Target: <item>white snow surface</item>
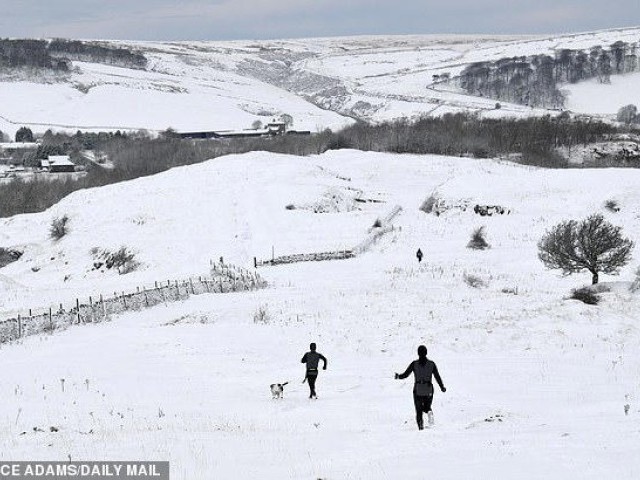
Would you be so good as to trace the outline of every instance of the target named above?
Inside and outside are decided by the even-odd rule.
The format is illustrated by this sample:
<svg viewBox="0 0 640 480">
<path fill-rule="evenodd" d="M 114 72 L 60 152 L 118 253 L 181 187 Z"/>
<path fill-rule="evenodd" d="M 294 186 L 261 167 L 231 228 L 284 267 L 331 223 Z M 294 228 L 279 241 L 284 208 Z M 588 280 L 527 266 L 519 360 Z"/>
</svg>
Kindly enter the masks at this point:
<svg viewBox="0 0 640 480">
<path fill-rule="evenodd" d="M 251 268 L 253 256 L 269 259 L 273 246 L 276 255 L 350 248 L 365 238 L 369 227 L 399 204 L 403 209 L 389 234 L 356 259 L 259 268 L 271 286 L 258 292 L 202 295 L 184 301 L 126 314 L 102 324 L 76 326 L 54 334 L 29 337 L 0 348 L 3 376 L 0 386 L 0 459 L 168 459 L 174 479 L 251 478 L 451 479 L 472 478 L 564 479 L 639 478 L 640 359 L 639 298 L 627 290 L 638 260 L 621 270 L 620 277 L 602 275 L 601 281 L 611 287 L 597 307 L 567 299 L 570 289 L 589 282 L 588 273 L 565 278 L 541 266 L 535 245 L 545 230 L 560 220 L 601 212 L 634 240 L 640 235 L 640 171 L 628 169 L 545 170 L 490 160 L 338 151 L 304 158 L 258 152 L 214 160 L 115 185 L 73 193 L 46 212 L 0 219 L 0 245 L 25 248 L 22 259 L 2 269 L 0 284 L 2 315 L 103 292 L 126 290 L 161 279 L 206 273 L 211 257 Z M 422 432 L 415 425 L 410 380 L 395 381 L 392 373 L 404 371 L 422 342 L 442 374 L 448 392 L 434 394 L 435 426 Z M 144 268 L 127 276 L 91 271 L 90 248 L 122 246 L 135 250 Z M 358 203 L 361 209 L 322 213 L 284 208 L 289 204 L 306 205 L 337 191 L 365 198 L 385 199 L 385 203 Z M 433 191 L 448 205 L 499 204 L 511 210 L 511 214 L 480 218 L 470 210 L 451 209 L 438 216 L 422 213 L 418 207 Z M 317 401 L 309 401 L 300 358 L 312 340 L 329 360 L 329 368 L 319 374 Z M 484 224 L 491 250 L 475 251 L 465 248 L 472 230 Z M 67 214 L 70 232 L 56 243 L 47 237 L 51 219 Z M 288 381 L 283 400 L 271 400 L 269 384 Z M 480 277 L 487 286 L 473 289 L 464 282 L 465 273 Z M 615 198 L 622 209 L 616 214 L 603 210 L 604 200 Z M 267 323 L 254 323 L 254 314 L 261 306 L 268 314 Z M 419 246 L 426 255 L 420 265 L 414 255 Z"/>
<path fill-rule="evenodd" d="M 609 84 L 601 84 L 595 79 L 568 86 L 564 89 L 568 94 L 567 108 L 573 111 L 606 115 L 615 115 L 620 108 L 629 104 L 640 105 L 640 73 L 630 73 L 621 75 L 612 75 Z"/>
<path fill-rule="evenodd" d="M 407 36 L 371 36 L 260 41 L 207 42 L 157 42 L 111 41 L 99 43 L 128 48 L 142 53 L 149 59 L 146 71 L 85 62 L 74 62 L 71 73 L 58 76 L 51 74 L 15 74 L 0 78 L 0 130 L 11 135 L 24 124 L 39 133 L 51 128 L 58 130 L 163 130 L 170 127 L 180 131 L 207 130 L 233 130 L 247 128 L 256 120 L 266 122 L 284 113 L 292 115 L 295 129 L 316 131 L 328 128 L 337 129 L 349 124 L 356 118 L 372 122 L 464 111 L 493 116 L 515 116 L 543 114 L 547 111 L 501 102 L 501 111 L 495 112 L 495 100 L 466 95 L 463 91 L 433 82 L 433 76 L 447 73 L 454 77 L 471 63 L 538 54 L 553 55 L 564 48 L 587 50 L 595 46 L 608 46 L 619 40 L 634 44 L 640 40 L 640 27 L 548 36 L 411 35 Z M 597 95 L 575 95 L 579 111 L 590 113 L 609 112 L 618 108 L 618 98 L 612 98 L 616 105 L 605 106 L 598 98 L 600 92 L 625 91 L 625 85 L 614 80 L 611 86 L 592 86 Z"/>
</svg>

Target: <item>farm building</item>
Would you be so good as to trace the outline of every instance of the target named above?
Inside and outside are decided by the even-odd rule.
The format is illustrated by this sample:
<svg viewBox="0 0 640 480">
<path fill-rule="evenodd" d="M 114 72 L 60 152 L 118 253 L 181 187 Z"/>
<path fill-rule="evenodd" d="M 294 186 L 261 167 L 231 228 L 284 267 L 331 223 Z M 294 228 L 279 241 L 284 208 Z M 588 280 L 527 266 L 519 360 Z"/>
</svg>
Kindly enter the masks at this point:
<svg viewBox="0 0 640 480">
<path fill-rule="evenodd" d="M 75 164 L 71 161 L 67 155 L 50 155 L 47 160 L 42 160 L 41 164 L 43 168 L 51 173 L 71 173 L 75 171 Z"/>
<path fill-rule="evenodd" d="M 178 134 L 182 138 L 207 139 L 250 138 L 271 137 L 286 134 L 294 134 L 309 135 L 310 131 L 299 131 L 287 130 L 285 122 L 272 121 L 263 128 L 256 129 L 236 130 L 205 131 L 191 132 L 182 132 Z"/>
</svg>

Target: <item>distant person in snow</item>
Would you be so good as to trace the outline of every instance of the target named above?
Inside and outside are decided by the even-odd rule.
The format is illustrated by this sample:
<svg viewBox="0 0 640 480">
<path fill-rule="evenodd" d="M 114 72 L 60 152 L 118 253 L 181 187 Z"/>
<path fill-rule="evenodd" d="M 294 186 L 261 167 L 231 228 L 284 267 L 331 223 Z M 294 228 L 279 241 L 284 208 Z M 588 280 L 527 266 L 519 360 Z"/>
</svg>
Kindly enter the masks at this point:
<svg viewBox="0 0 640 480">
<path fill-rule="evenodd" d="M 395 379 L 405 379 L 413 372 L 415 384 L 414 382 L 413 396 L 416 413 L 416 419 L 419 430 L 423 430 L 424 426 L 423 419 L 423 412 L 427 413 L 429 425 L 434 425 L 434 420 L 433 413 L 431 408 L 433 399 L 434 389 L 432 381 L 432 376 L 435 378 L 442 392 L 447 392 L 444 386 L 435 363 L 427 358 L 427 348 L 423 345 L 418 346 L 418 360 L 414 360 L 402 374 L 395 373 Z"/>
<path fill-rule="evenodd" d="M 420 248 L 419 248 L 416 253 L 416 256 L 419 262 L 420 263 L 423 257 L 423 254 Z"/>
<path fill-rule="evenodd" d="M 324 363 L 323 370 L 327 370 L 327 359 L 321 354 L 316 351 L 316 343 L 310 343 L 310 351 L 305 353 L 300 362 L 306 364 L 306 374 L 305 378 L 308 382 L 310 390 L 310 394 L 309 398 L 317 398 L 315 389 L 315 385 L 318 374 L 318 366 L 321 359 Z"/>
</svg>

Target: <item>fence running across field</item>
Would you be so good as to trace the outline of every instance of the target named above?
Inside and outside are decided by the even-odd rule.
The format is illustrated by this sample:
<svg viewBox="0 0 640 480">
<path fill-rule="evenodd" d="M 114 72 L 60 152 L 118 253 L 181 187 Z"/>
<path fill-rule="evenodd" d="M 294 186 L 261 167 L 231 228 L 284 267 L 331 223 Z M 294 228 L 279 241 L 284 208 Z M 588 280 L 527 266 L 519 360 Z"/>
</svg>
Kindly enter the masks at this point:
<svg viewBox="0 0 640 480">
<path fill-rule="evenodd" d="M 256 267 L 260 266 L 275 265 L 311 261 L 321 261 L 342 259 L 351 258 L 355 256 L 354 252 L 350 250 L 343 250 L 339 251 L 334 251 L 317 253 L 301 254 L 294 254 L 275 257 L 269 260 L 259 260 L 255 259 L 254 263 Z"/>
<path fill-rule="evenodd" d="M 269 260 L 259 260 L 254 256 L 254 267 L 286 264 L 311 261 L 317 261 L 338 260 L 352 258 L 357 255 L 365 252 L 386 234 L 396 230 L 392 223 L 402 210 L 401 206 L 397 205 L 382 219 L 378 221 L 380 225 L 369 229 L 368 236 L 360 243 L 352 249 L 340 250 L 316 253 L 298 254 L 293 254 L 273 257 Z"/>
<path fill-rule="evenodd" d="M 170 281 L 156 282 L 153 287 L 137 288 L 135 292 L 114 294 L 106 298 L 101 294 L 95 297 L 89 297 L 88 303 L 81 303 L 80 299 L 76 299 L 75 306 L 67 311 L 61 303 L 58 310 L 51 308 L 39 314 L 33 314 L 31 309 L 28 316 L 20 316 L 0 321 L 0 343 L 6 343 L 26 336 L 63 329 L 74 324 L 95 323 L 107 320 L 112 316 L 130 310 L 138 310 L 164 303 L 187 299 L 192 295 L 208 293 L 223 293 L 254 290 L 266 287 L 266 283 L 259 275 L 243 268 L 221 263 L 211 263 L 211 276 Z"/>
</svg>

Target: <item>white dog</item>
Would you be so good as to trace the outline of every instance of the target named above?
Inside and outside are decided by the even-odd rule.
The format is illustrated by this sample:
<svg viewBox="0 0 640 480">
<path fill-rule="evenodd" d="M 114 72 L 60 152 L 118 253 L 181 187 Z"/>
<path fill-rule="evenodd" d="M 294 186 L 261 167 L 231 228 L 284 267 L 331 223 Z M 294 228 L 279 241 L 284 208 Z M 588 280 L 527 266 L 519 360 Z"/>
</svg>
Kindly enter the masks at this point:
<svg viewBox="0 0 640 480">
<path fill-rule="evenodd" d="M 283 398 L 284 386 L 288 384 L 288 382 L 287 382 L 280 384 L 281 383 L 271 384 L 270 386 L 272 397 L 272 399 L 281 399 Z"/>
</svg>

